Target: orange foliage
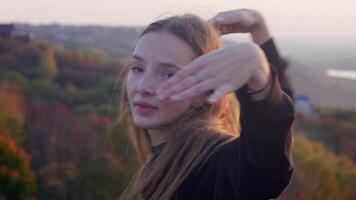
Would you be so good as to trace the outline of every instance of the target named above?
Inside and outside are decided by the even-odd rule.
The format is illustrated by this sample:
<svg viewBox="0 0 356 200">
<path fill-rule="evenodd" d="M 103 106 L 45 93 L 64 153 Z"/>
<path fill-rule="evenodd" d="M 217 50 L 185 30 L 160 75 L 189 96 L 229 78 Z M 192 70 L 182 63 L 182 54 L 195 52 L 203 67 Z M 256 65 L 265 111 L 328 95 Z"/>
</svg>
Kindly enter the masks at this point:
<svg viewBox="0 0 356 200">
<path fill-rule="evenodd" d="M 19 127 L 23 126 L 25 119 L 25 108 L 24 103 L 22 98 L 18 93 L 18 88 L 13 84 L 6 82 L 4 82 L 4 83 L 0 85 L 0 131 L 4 133 L 11 133 L 11 131 L 8 125 L 10 121 L 11 122 L 15 124 L 15 125 Z"/>
<path fill-rule="evenodd" d="M 292 200 L 313 199 L 331 199 L 329 200 L 345 199 L 345 197 L 353 197 L 349 199 L 353 199 L 356 198 L 355 194 L 349 193 L 356 188 L 351 189 L 350 187 L 355 187 L 356 183 L 356 165 L 348 158 L 344 156 L 338 156 L 326 149 L 320 142 L 311 140 L 301 133 L 298 132 L 294 134 L 293 157 L 295 165 L 295 172 L 291 183 L 286 192 L 281 198 L 281 200 Z"/>
<path fill-rule="evenodd" d="M 0 196 L 6 199 L 10 198 L 10 197 L 18 199 L 25 199 L 33 196 L 36 188 L 36 183 L 34 174 L 30 168 L 30 163 L 31 157 L 25 151 L 18 147 L 12 137 L 3 135 L 0 133 L 0 161 Z"/>
</svg>

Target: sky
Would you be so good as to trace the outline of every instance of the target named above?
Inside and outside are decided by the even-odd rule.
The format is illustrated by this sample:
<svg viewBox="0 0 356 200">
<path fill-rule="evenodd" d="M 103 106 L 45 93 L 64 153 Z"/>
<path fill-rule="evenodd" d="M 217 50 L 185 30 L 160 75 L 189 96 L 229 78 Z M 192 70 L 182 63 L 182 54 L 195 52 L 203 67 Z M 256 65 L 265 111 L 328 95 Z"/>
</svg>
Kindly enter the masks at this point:
<svg viewBox="0 0 356 200">
<path fill-rule="evenodd" d="M 76 25 L 105 25 L 116 26 L 120 25 L 133 26 L 137 25 L 144 26 L 159 17 L 190 12 L 207 19 L 222 11 L 243 8 L 247 8 L 259 10 L 265 17 L 272 33 L 279 36 L 292 38 L 296 37 L 349 38 L 356 38 L 356 0 L 264 0 L 153 0 L 42 0 L 0 0 L 0 23 L 15 22 L 37 24 L 49 24 L 54 23 Z"/>
</svg>

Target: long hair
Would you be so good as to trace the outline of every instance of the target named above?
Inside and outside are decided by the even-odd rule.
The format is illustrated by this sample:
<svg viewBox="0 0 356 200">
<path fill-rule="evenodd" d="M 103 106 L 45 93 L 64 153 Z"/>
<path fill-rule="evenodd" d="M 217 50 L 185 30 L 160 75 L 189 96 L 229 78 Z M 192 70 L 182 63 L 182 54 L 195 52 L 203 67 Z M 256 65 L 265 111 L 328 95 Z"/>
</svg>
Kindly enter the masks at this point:
<svg viewBox="0 0 356 200">
<path fill-rule="evenodd" d="M 182 182 L 193 169 L 199 169 L 218 148 L 238 137 L 240 132 L 239 119 L 239 104 L 234 93 L 230 93 L 223 96 L 219 101 L 214 104 L 209 104 L 203 100 L 197 104 L 193 104 L 173 123 L 169 127 L 167 133 L 169 137 L 160 151 L 156 156 L 151 151 L 150 139 L 147 130 L 135 126 L 129 109 L 129 105 L 126 88 L 127 74 L 127 70 L 125 70 L 122 79 L 119 122 L 123 122 L 126 124 L 129 137 L 140 160 L 141 166 L 133 177 L 125 190 L 121 195 L 120 199 L 130 200 L 143 199 L 171 199 L 174 193 Z M 199 56 L 211 51 L 222 47 L 222 44 L 217 33 L 211 25 L 196 15 L 190 14 L 186 14 L 181 16 L 174 16 L 154 22 L 147 26 L 138 37 L 140 38 L 147 33 L 164 31 L 174 35 L 188 44 L 194 51 Z"/>
</svg>

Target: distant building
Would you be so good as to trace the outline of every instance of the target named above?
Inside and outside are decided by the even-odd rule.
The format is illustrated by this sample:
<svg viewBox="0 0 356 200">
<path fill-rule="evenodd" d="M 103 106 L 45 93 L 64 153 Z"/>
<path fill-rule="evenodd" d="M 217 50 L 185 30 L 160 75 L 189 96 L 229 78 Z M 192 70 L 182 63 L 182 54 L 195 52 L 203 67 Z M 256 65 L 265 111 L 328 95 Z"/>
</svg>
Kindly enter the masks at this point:
<svg viewBox="0 0 356 200">
<path fill-rule="evenodd" d="M 5 38 L 9 38 L 14 30 L 15 27 L 14 24 L 0 24 L 0 36 Z"/>
<path fill-rule="evenodd" d="M 314 110 L 312 105 L 311 104 L 308 96 L 303 94 L 299 94 L 299 95 L 294 96 L 294 100 L 296 113 L 298 116 L 311 119 L 315 119 L 317 116 Z"/>
<path fill-rule="evenodd" d="M 22 30 L 16 28 L 14 24 L 0 24 L 0 37 L 7 38 L 13 38 L 13 39 L 27 43 L 31 42 L 33 40 L 34 36 L 34 34 L 30 32 Z"/>
</svg>

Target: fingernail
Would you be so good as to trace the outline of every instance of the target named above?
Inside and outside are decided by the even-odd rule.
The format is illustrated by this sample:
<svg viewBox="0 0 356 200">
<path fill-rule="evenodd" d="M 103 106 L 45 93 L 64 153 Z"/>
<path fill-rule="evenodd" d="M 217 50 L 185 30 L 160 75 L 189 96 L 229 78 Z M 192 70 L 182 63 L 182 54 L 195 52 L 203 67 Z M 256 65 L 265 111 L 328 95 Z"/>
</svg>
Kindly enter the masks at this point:
<svg viewBox="0 0 356 200">
<path fill-rule="evenodd" d="M 181 97 L 177 95 L 175 95 L 170 98 L 175 101 L 179 101 Z"/>
<path fill-rule="evenodd" d="M 217 17 L 216 20 L 221 21 L 225 20 L 224 19 L 223 17 Z"/>
<path fill-rule="evenodd" d="M 209 99 L 208 101 L 212 103 L 215 103 L 216 101 L 216 99 Z"/>
</svg>

